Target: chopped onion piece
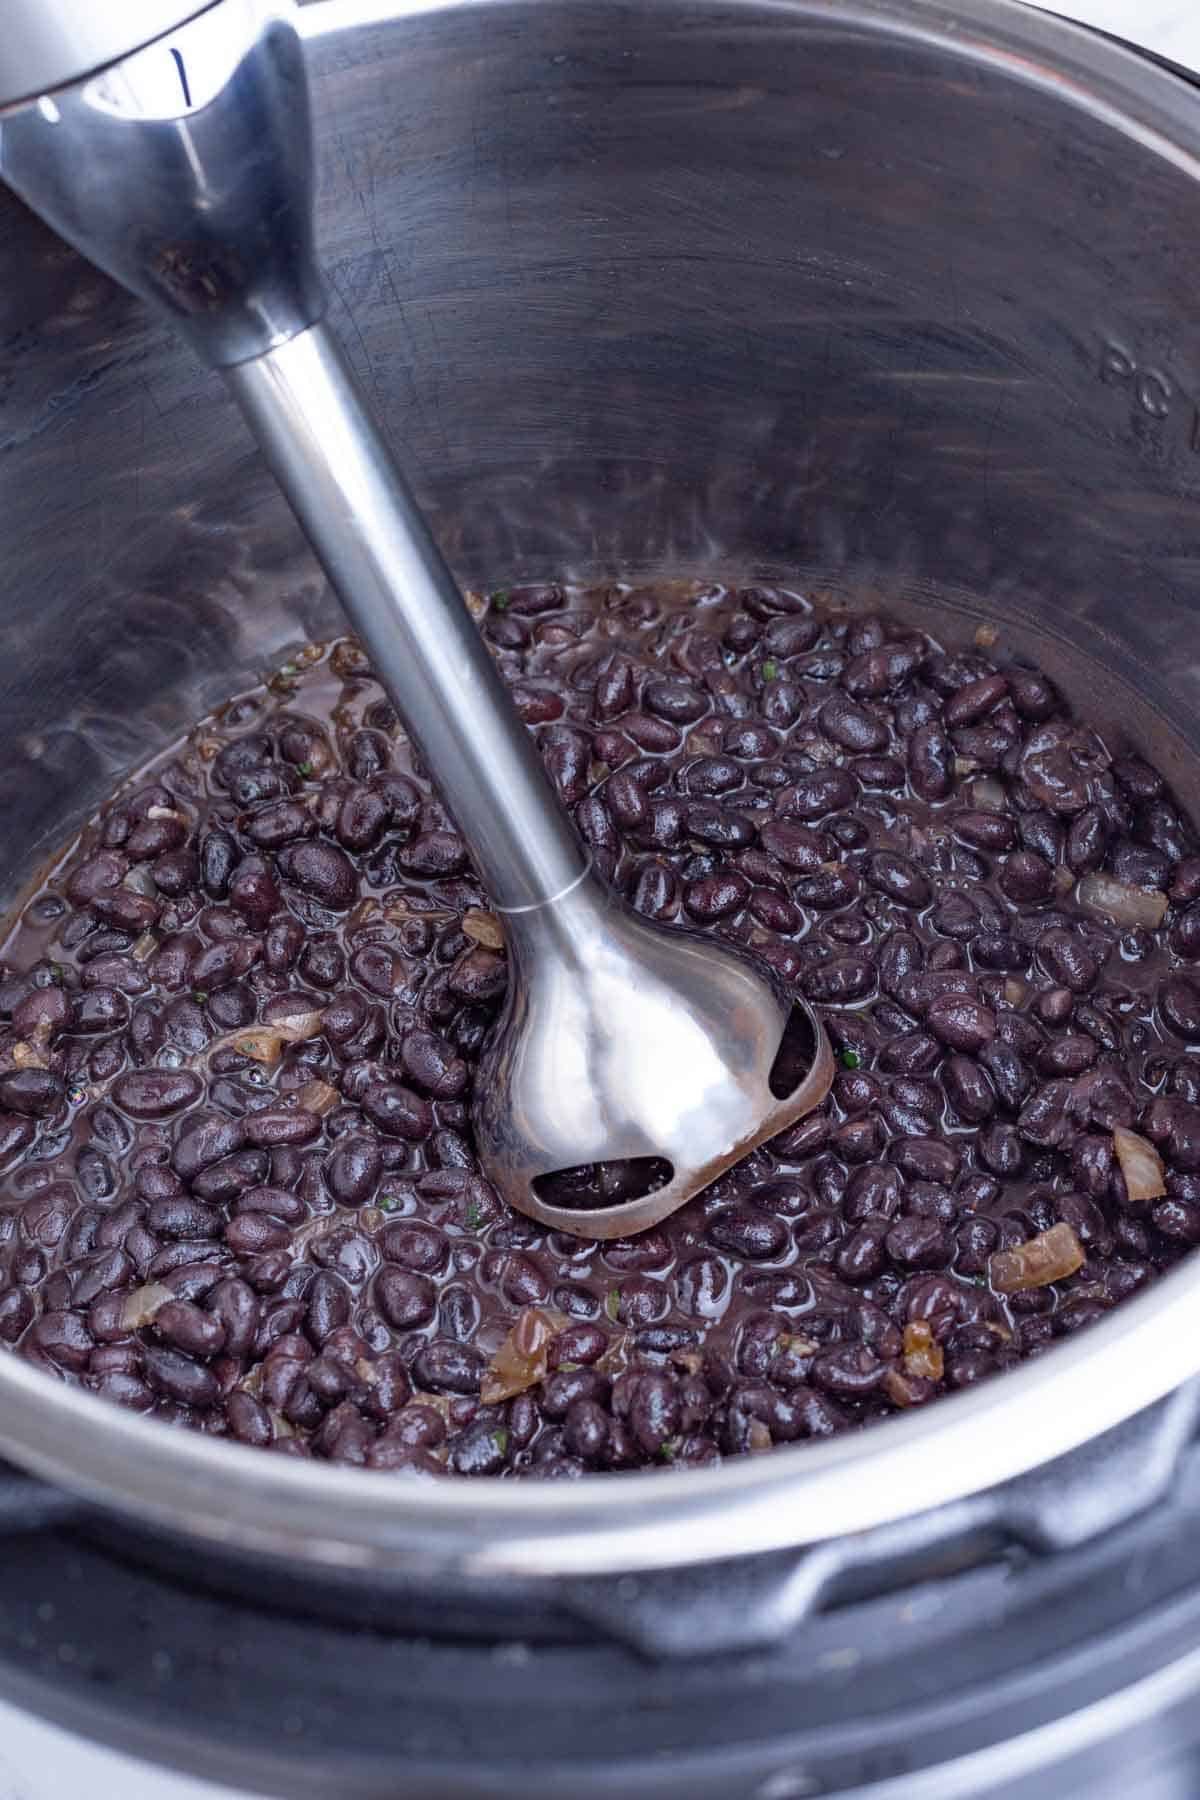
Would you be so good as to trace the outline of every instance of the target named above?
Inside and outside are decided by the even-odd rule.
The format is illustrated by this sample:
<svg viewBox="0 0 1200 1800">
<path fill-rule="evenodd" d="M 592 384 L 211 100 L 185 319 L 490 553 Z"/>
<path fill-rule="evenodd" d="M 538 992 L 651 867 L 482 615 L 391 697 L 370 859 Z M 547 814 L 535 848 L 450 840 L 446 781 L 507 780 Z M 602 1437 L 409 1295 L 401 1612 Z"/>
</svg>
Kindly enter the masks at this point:
<svg viewBox="0 0 1200 1800">
<path fill-rule="evenodd" d="M 158 940 L 154 933 L 149 930 L 140 935 L 131 947 L 130 954 L 136 962 L 143 963 L 149 960 L 155 953 L 159 947 Z"/>
<path fill-rule="evenodd" d="M 271 1020 L 269 1029 L 275 1032 L 286 1042 L 297 1042 L 319 1036 L 323 1029 L 323 1012 L 318 1010 L 311 1010 Z"/>
<path fill-rule="evenodd" d="M 35 1042 L 19 1041 L 12 1046 L 11 1055 L 13 1069 L 40 1068 L 49 1068 L 49 1061 L 46 1047 Z"/>
<path fill-rule="evenodd" d="M 1130 1201 L 1136 1202 L 1160 1198 L 1166 1194 L 1163 1162 L 1154 1146 L 1140 1135 L 1117 1124 L 1112 1131 L 1113 1145 Z"/>
<path fill-rule="evenodd" d="M 382 910 L 384 918 L 390 923 L 402 925 L 414 919 L 420 919 L 434 925 L 444 922 L 453 916 L 449 910 L 427 901 L 423 897 L 402 895 L 391 898 Z"/>
<path fill-rule="evenodd" d="M 908 1376 L 925 1378 L 936 1381 L 942 1378 L 944 1371 L 944 1358 L 942 1348 L 934 1339 L 932 1329 L 927 1320 L 915 1320 L 906 1325 L 903 1332 L 904 1371 Z"/>
<path fill-rule="evenodd" d="M 1010 1007 L 1015 1009 L 1020 1007 L 1028 996 L 1029 990 L 1029 984 L 1024 980 L 1018 977 L 1009 976 L 1005 979 L 1002 992 L 1005 1001 Z"/>
<path fill-rule="evenodd" d="M 757 1418 L 751 1418 L 748 1425 L 747 1440 L 749 1450 L 753 1453 L 760 1453 L 767 1452 L 773 1449 L 773 1441 L 770 1430 L 765 1422 Z"/>
<path fill-rule="evenodd" d="M 286 1420 L 282 1413 L 273 1409 L 268 1409 L 274 1432 L 275 1439 L 289 1439 L 298 1435 L 290 1422 Z"/>
<path fill-rule="evenodd" d="M 121 1316 L 121 1327 L 125 1332 L 141 1329 L 152 1323 L 160 1307 L 178 1297 L 171 1289 L 160 1283 L 150 1283 L 135 1289 L 126 1297 Z"/>
<path fill-rule="evenodd" d="M 1073 875 L 1069 868 L 1061 864 L 1056 866 L 1053 872 L 1053 880 L 1055 891 L 1059 894 L 1064 896 L 1071 891 L 1075 884 Z"/>
<path fill-rule="evenodd" d="M 481 1400 L 484 1405 L 492 1405 L 525 1391 L 543 1379 L 547 1371 L 549 1346 L 554 1336 L 570 1323 L 566 1315 L 552 1309 L 531 1306 L 523 1309 L 516 1322 L 493 1355 L 483 1378 Z"/>
<path fill-rule="evenodd" d="M 957 778 L 961 779 L 974 773 L 980 767 L 978 759 L 956 755 L 954 759 L 954 772 Z"/>
<path fill-rule="evenodd" d="M 296 1094 L 297 1102 L 301 1108 L 322 1117 L 326 1116 L 341 1103 L 341 1093 L 330 1084 L 318 1079 L 306 1083 Z"/>
<path fill-rule="evenodd" d="M 209 1058 L 218 1049 L 233 1048 L 241 1055 L 272 1069 L 278 1064 L 282 1053 L 283 1038 L 278 1031 L 266 1027 L 246 1030 L 218 1040 L 210 1047 Z"/>
<path fill-rule="evenodd" d="M 175 808 L 156 805 L 151 805 L 147 810 L 146 817 L 151 820 L 170 819 L 175 820 L 182 824 L 187 824 L 187 819 L 185 814 Z"/>
<path fill-rule="evenodd" d="M 982 810 L 1000 813 L 1006 812 L 1007 800 L 1005 790 L 1002 784 L 993 777 L 980 777 L 971 784 L 971 795 L 974 806 Z"/>
<path fill-rule="evenodd" d="M 989 1277 L 994 1291 L 1006 1294 L 1038 1288 L 1067 1277 L 1076 1272 L 1085 1262 L 1085 1253 L 1073 1228 L 1065 1223 L 1059 1223 L 1012 1249 L 993 1253 L 989 1262 Z"/>
<path fill-rule="evenodd" d="M 131 868 L 126 874 L 122 883 L 123 887 L 144 897 L 151 898 L 157 897 L 159 891 L 148 864 L 138 864 Z"/>
<path fill-rule="evenodd" d="M 926 1378 L 909 1375 L 901 1366 L 892 1366 L 886 1372 L 883 1379 L 883 1389 L 895 1405 L 901 1408 L 922 1404 L 932 1397 L 935 1391 L 933 1384 Z"/>
<path fill-rule="evenodd" d="M 427 1408 L 438 1413 L 444 1420 L 448 1428 L 455 1429 L 451 1411 L 452 1396 L 436 1394 L 415 1389 L 411 1396 L 411 1403 Z"/>
<path fill-rule="evenodd" d="M 997 641 L 1000 635 L 999 627 L 989 622 L 985 622 L 978 626 L 974 635 L 974 639 L 977 646 L 982 649 L 990 649 Z"/>
<path fill-rule="evenodd" d="M 462 918 L 462 932 L 479 945 L 495 950 L 505 950 L 504 933 L 496 914 L 477 908 L 469 908 Z"/>
<path fill-rule="evenodd" d="M 277 1067 L 285 1044 L 313 1038 L 323 1031 L 323 1012 L 311 1010 L 306 1012 L 283 1016 L 266 1025 L 239 1029 L 225 1034 L 212 1041 L 204 1053 L 203 1059 L 207 1064 L 217 1052 L 231 1049 L 271 1070 Z"/>
<path fill-rule="evenodd" d="M 1119 925 L 1156 929 L 1161 925 L 1168 908 L 1168 900 L 1165 894 L 1120 882 L 1109 876 L 1097 872 L 1082 876 L 1076 889 L 1076 899 L 1082 907 L 1106 917 Z"/>
</svg>

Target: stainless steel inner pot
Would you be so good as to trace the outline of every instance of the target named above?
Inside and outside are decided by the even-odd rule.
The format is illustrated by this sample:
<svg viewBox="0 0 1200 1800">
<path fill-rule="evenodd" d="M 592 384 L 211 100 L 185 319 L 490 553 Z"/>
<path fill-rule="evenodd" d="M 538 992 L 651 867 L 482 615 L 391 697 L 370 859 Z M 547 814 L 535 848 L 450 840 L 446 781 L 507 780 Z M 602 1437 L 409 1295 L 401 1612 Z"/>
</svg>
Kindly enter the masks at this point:
<svg viewBox="0 0 1200 1800">
<path fill-rule="evenodd" d="M 323 0 L 305 10 L 321 151 L 320 234 L 339 328 L 464 582 L 631 573 L 771 575 L 905 607 L 933 629 L 968 634 L 982 617 L 1056 673 L 1081 649 L 1090 658 L 1077 697 L 1154 755 L 1189 799 L 1200 738 L 1200 315 L 1200 95 L 1122 49 L 1002 0 L 662 0 L 642 9 L 613 0 Z M 336 608 L 219 385 L 158 325 L 3 196 L 0 200 L 0 511 L 5 579 L 0 704 L 0 835 L 7 900 L 127 770 L 300 641 L 338 628 Z M 829 1540 L 976 1494 L 1084 1445 L 1200 1372 L 1200 1264 L 1191 1264 L 1052 1354 L 994 1383 L 859 1435 L 692 1473 L 586 1477 L 575 1484 L 410 1483 L 278 1459 L 111 1411 L 13 1357 L 0 1357 L 0 1443 L 13 1461 L 121 1512 L 198 1539 L 341 1571 L 551 1576 L 675 1566 Z"/>
</svg>

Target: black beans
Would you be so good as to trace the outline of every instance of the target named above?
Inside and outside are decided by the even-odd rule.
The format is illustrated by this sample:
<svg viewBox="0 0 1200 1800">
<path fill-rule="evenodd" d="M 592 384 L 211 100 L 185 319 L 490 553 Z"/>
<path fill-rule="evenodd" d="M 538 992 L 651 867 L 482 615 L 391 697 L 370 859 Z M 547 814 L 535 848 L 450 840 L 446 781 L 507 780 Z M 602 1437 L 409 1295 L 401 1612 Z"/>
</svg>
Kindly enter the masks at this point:
<svg viewBox="0 0 1200 1800">
<path fill-rule="evenodd" d="M 961 1119 L 968 1124 L 981 1124 L 990 1118 L 995 1110 L 996 1098 L 992 1085 L 985 1072 L 970 1058 L 961 1054 L 954 1054 L 946 1058 L 942 1073 L 942 1079 L 948 1100 Z"/>
<path fill-rule="evenodd" d="M 778 816 L 810 821 L 819 819 L 853 804 L 857 794 L 857 784 L 847 771 L 839 768 L 828 768 L 803 777 L 789 787 L 781 790 L 776 806 Z"/>
<path fill-rule="evenodd" d="M 1109 753 L 1037 672 L 998 669 L 984 650 L 945 652 L 872 612 L 828 617 L 782 588 L 708 592 L 691 618 L 653 589 L 619 587 L 584 604 L 550 586 L 492 592 L 482 628 L 597 868 L 644 916 L 739 943 L 824 1009 L 840 1069 L 828 1103 L 727 1172 L 689 1208 L 647 1233 L 597 1246 L 508 1213 L 479 1173 L 469 1119 L 473 1072 L 508 986 L 508 956 L 489 934 L 468 856 L 357 649 L 343 644 L 313 665 L 347 686 L 335 707 L 300 667 L 287 693 L 236 703 L 169 782 L 147 777 L 88 829 L 33 935 L 4 942 L 0 987 L 0 1340 L 123 1404 L 257 1445 L 363 1467 L 504 1478 L 696 1462 L 829 1434 L 982 1378 L 1082 1325 L 1200 1241 L 1200 1058 L 1200 854 L 1175 799 L 1150 765 Z M 995 1297 L 985 1287 L 993 1254 L 1055 1224 L 1069 1224 L 1088 1254 L 1088 1291 Z M 1079 909 L 1073 883 L 1094 873 L 1171 897 L 1164 925 L 1124 930 Z M 1116 1123 L 1144 1134 L 1162 1157 L 1165 1194 L 1130 1205 L 1112 1143 Z M 525 1388 L 493 1402 L 490 1373 L 527 1334 L 532 1365 Z M 134 1332 L 123 1329 L 129 1292 L 148 1283 L 169 1294 Z M 271 1042 L 270 1025 L 313 1012 L 312 1029 Z"/>
<path fill-rule="evenodd" d="M 955 836 L 962 842 L 980 849 L 995 851 L 1012 850 L 1017 840 L 1017 828 L 1014 820 L 1007 815 L 992 811 L 966 809 L 953 815 L 952 823 Z"/>
<path fill-rule="evenodd" d="M 903 1269 L 935 1269 L 944 1267 L 950 1259 L 953 1249 L 953 1242 L 945 1228 L 935 1218 L 907 1217 L 896 1222 L 889 1230 L 886 1240 L 888 1255 L 897 1266 Z"/>
<path fill-rule="evenodd" d="M 944 713 L 946 725 L 952 730 L 978 723 L 994 711 L 1007 695 L 1009 685 L 1006 676 L 994 674 L 966 682 L 953 693 L 946 703 Z"/>
<path fill-rule="evenodd" d="M 1159 1011 L 1164 1021 L 1171 1030 L 1189 1042 L 1200 1042 L 1200 982 L 1181 972 L 1169 977 L 1161 986 L 1158 997 Z"/>
<path fill-rule="evenodd" d="M 0 1075 L 0 1107 L 10 1112 L 40 1118 L 52 1113 L 64 1098 L 65 1091 L 63 1081 L 48 1069 L 31 1067 Z"/>
<path fill-rule="evenodd" d="M 269 1412 L 260 1402 L 247 1393 L 235 1389 L 226 1403 L 226 1413 L 232 1435 L 241 1443 L 261 1447 L 269 1445 L 272 1441 L 274 1434 Z"/>
<path fill-rule="evenodd" d="M 206 892 L 212 899 L 221 900 L 227 895 L 230 878 L 239 858 L 236 841 L 228 831 L 217 829 L 204 833 L 200 840 L 199 853 L 200 878 Z"/>
<path fill-rule="evenodd" d="M 1037 941 L 1037 957 L 1042 966 L 1054 981 L 1076 994 L 1086 993 L 1093 987 L 1099 975 L 1100 965 L 1088 945 L 1078 933 L 1055 927 L 1043 932 Z"/>
<path fill-rule="evenodd" d="M 996 1015 L 977 1000 L 964 993 L 946 992 L 934 998 L 927 1011 L 926 1022 L 932 1035 L 954 1050 L 967 1053 L 978 1053 L 994 1038 L 996 1030 Z"/>
<path fill-rule="evenodd" d="M 773 1260 L 783 1252 L 788 1242 L 787 1227 L 782 1221 L 769 1215 L 738 1208 L 728 1208 L 714 1215 L 708 1223 L 708 1235 L 717 1247 L 751 1260 Z"/>
<path fill-rule="evenodd" d="M 928 905 L 932 898 L 932 889 L 927 878 L 911 859 L 895 853 L 880 851 L 871 857 L 866 866 L 866 876 L 871 886 L 901 906 L 919 910 Z"/>
<path fill-rule="evenodd" d="M 679 1395 L 675 1382 L 664 1373 L 652 1372 L 639 1377 L 634 1385 L 628 1408 L 629 1425 L 639 1446 L 647 1456 L 658 1456 L 665 1443 L 678 1431 L 680 1419 Z"/>
<path fill-rule="evenodd" d="M 171 1154 L 171 1166 L 185 1182 L 190 1181 L 204 1169 L 241 1148 L 245 1141 L 245 1129 L 241 1120 L 209 1115 L 188 1123 L 177 1138 Z"/>
<path fill-rule="evenodd" d="M 177 1350 L 148 1346 L 144 1354 L 145 1375 L 151 1387 L 168 1398 L 187 1406 L 201 1407 L 211 1405 L 219 1395 L 218 1382 L 210 1370 L 201 1363 Z"/>
<path fill-rule="evenodd" d="M 851 752 L 873 752 L 887 748 L 890 735 L 885 724 L 866 708 L 847 698 L 835 695 L 825 702 L 818 714 L 818 723 L 827 737 Z"/>
<path fill-rule="evenodd" d="M 749 896 L 750 884 L 738 870 L 730 870 L 724 873 L 708 875 L 688 884 L 683 895 L 684 906 L 693 919 L 701 923 L 710 923 L 739 912 Z"/>
<path fill-rule="evenodd" d="M 160 1237 L 189 1240 L 217 1236 L 221 1228 L 221 1216 L 215 1209 L 181 1192 L 178 1196 L 159 1199 L 152 1204 L 147 1215 L 148 1228 Z"/>
<path fill-rule="evenodd" d="M 203 1093 L 203 1082 L 197 1074 L 187 1069 L 156 1069 L 124 1074 L 113 1085 L 113 1099 L 122 1110 L 137 1120 L 162 1119 L 193 1104 Z"/>
<path fill-rule="evenodd" d="M 832 959 L 804 970 L 801 983 L 808 998 L 821 1004 L 840 1004 L 859 999 L 870 993 L 874 985 L 874 973 L 869 959 L 864 956 L 852 956 Z"/>
<path fill-rule="evenodd" d="M 358 1136 L 352 1136 L 341 1141 L 324 1165 L 324 1179 L 331 1196 L 341 1205 L 358 1207 L 367 1203 L 376 1193 L 383 1171 L 382 1153 L 375 1139 Z"/>
<path fill-rule="evenodd" d="M 361 1099 L 363 1113 L 376 1128 L 387 1136 L 419 1142 L 428 1137 L 433 1128 L 433 1114 L 429 1101 L 401 1083 L 392 1081 L 376 1081 L 367 1088 Z"/>
<path fill-rule="evenodd" d="M 434 1339 L 419 1351 L 413 1365 L 413 1375 L 420 1389 L 435 1393 L 473 1395 L 479 1392 L 486 1363 L 480 1352 L 469 1346 L 445 1339 Z"/>
<path fill-rule="evenodd" d="M 323 842 L 307 842 L 286 847 L 278 857 L 278 866 L 285 879 L 326 908 L 336 911 L 344 911 L 352 905 L 358 893 L 358 878 L 353 865 L 342 849 Z"/>
<path fill-rule="evenodd" d="M 225 1333 L 224 1347 L 228 1354 L 235 1356 L 246 1356 L 253 1346 L 258 1329 L 260 1313 L 259 1301 L 249 1284 L 235 1277 L 219 1280 L 209 1291 L 206 1302 L 207 1309 L 221 1324 Z"/>
<path fill-rule="evenodd" d="M 225 1346 L 226 1330 L 221 1319 L 189 1301 L 181 1299 L 168 1302 L 158 1308 L 154 1317 L 154 1329 L 171 1347 L 195 1357 L 207 1357 L 215 1354 Z"/>
</svg>

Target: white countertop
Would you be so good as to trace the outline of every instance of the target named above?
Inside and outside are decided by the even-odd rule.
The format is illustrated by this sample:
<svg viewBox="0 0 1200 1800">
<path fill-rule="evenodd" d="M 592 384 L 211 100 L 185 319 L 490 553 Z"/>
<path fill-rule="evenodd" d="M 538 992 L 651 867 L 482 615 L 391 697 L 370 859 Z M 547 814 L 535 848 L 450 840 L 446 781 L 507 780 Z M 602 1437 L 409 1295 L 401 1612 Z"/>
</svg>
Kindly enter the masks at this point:
<svg viewBox="0 0 1200 1800">
<path fill-rule="evenodd" d="M 1057 0 L 1051 10 L 1143 45 L 1183 65 L 1200 69 L 1200 9 L 1194 0 Z"/>
<path fill-rule="evenodd" d="M 254 1800 L 251 1796 L 147 1768 L 73 1738 L 0 1702 L 0 1800 L 73 1800 L 77 1796 L 95 1800 Z M 1052 10 L 1137 42 L 1180 63 L 1200 70 L 1200 0 L 1060 0 Z M 1156 1800 L 1145 1791 L 1139 1800 Z"/>
</svg>

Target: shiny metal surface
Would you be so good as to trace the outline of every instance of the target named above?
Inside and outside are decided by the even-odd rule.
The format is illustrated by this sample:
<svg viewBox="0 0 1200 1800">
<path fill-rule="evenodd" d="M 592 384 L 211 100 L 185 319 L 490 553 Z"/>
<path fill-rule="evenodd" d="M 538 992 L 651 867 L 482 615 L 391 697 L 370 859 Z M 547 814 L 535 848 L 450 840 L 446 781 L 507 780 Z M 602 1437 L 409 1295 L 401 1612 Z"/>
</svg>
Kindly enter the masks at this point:
<svg viewBox="0 0 1200 1800">
<path fill-rule="evenodd" d="M 835 1067 L 822 1026 L 807 1008 L 814 1053 L 802 1080 L 782 1099 L 767 1086 L 792 1005 L 778 982 L 742 954 L 648 924 L 612 897 L 588 870 L 585 854 L 436 545 L 359 394 L 335 340 L 320 323 L 271 351 L 227 370 L 226 379 L 469 845 L 509 940 L 511 970 L 506 1005 L 476 1082 L 473 1109 L 481 1166 L 509 1204 L 560 1230 L 607 1239 L 647 1228 L 675 1211 L 730 1164 L 822 1102 Z M 671 1178 L 623 1203 L 575 1211 L 538 1197 L 536 1180 L 576 1166 L 644 1157 L 667 1159 Z"/>
<path fill-rule="evenodd" d="M 460 583 L 701 573 L 782 577 L 869 603 L 877 595 L 949 637 L 998 621 L 1007 649 L 1039 658 L 1120 735 L 1147 745 L 1187 799 L 1200 740 L 1200 466 L 1197 462 L 1200 107 L 1186 84 L 1070 27 L 997 0 L 667 0 L 636 10 L 609 0 L 327 4 L 303 12 L 319 141 L 318 232 L 335 327 L 374 406 L 405 447 L 414 489 Z M 180 354 L 174 340 L 13 204 L 0 207 L 0 259 L 22 276 L 0 287 L 6 656 L 0 663 L 0 830 L 8 895 L 135 763 L 291 647 L 336 625 L 333 599 L 215 381 Z M 1073 1449 L 1167 1392 L 1200 1366 L 1199 1271 L 1189 1264 L 1088 1332 L 995 1383 L 860 1435 L 704 1471 L 533 1484 L 412 1485 L 284 1462 L 112 1413 L 23 1364 L 0 1357 L 0 1428 L 12 1457 L 123 1510 L 204 1538 L 327 1567 L 554 1573 L 710 1562 L 734 1552 L 819 1542 L 981 1491 Z"/>
<path fill-rule="evenodd" d="M 75 80 L 149 43 L 153 38 L 170 31 L 204 8 L 212 0 L 120 0 L 120 4 L 97 4 L 95 0 L 59 0 L 50 7 L 37 0 L 0 0 L 0 43 L 4 44 L 0 67 L 0 106 L 42 93 Z"/>
<path fill-rule="evenodd" d="M 680 943 L 612 904 L 587 873 L 587 858 L 438 548 L 327 324 L 311 321 L 322 289 L 311 254 L 308 92 L 293 27 L 251 0 L 224 0 L 194 22 L 84 84 L 19 108 L 0 124 L 0 169 L 27 201 L 85 254 L 185 327 L 204 358 L 225 371 L 231 391 L 473 854 L 493 903 L 520 941 L 508 1003 L 476 1100 L 482 1166 L 509 1204 L 565 1229 L 610 1238 L 666 1218 L 739 1157 L 826 1098 L 833 1076 L 832 1054 L 812 1013 L 813 1065 L 783 1100 L 767 1085 L 792 1007 L 778 982 L 741 955 Z M 651 1194 L 580 1215 L 537 1198 L 536 1179 L 567 1168 L 634 1157 L 667 1158 L 671 1170 Z"/>
<path fill-rule="evenodd" d="M 325 306 L 312 252 L 310 115 L 303 54 L 288 0 L 222 0 L 178 29 L 78 83 L 45 93 L 0 115 L 0 174 L 35 210 L 104 271 L 167 314 L 205 360 L 219 366 L 235 364 L 287 340 L 319 318 Z M 18 89 L 20 64 L 9 65 L 9 42 L 0 40 L 0 88 Z M 77 16 L 73 3 L 61 14 L 65 31 Z M 48 17 L 57 11 L 47 0 L 38 10 Z"/>
<path fill-rule="evenodd" d="M 502 911 L 545 905 L 585 875 L 588 860 L 472 619 L 393 457 L 378 432 L 336 341 L 325 326 L 315 326 L 277 349 L 227 372 L 233 395 L 371 656 L 371 661 L 473 851 L 492 901 Z"/>
<path fill-rule="evenodd" d="M 645 1229 L 668 1216 L 742 1156 L 820 1104 L 834 1079 L 834 1060 L 822 1026 L 804 1006 L 815 1050 L 802 1078 L 783 1099 L 772 1093 L 768 1080 L 793 1004 L 787 993 L 753 960 L 700 935 L 655 927 L 588 875 L 551 904 L 506 916 L 511 971 L 504 1011 L 481 1061 L 474 1104 L 476 1139 L 484 1169 L 510 1203 L 555 1230 L 607 1240 Z M 538 1197 L 536 1180 L 578 1165 L 645 1157 L 667 1159 L 674 1174 L 654 1190 L 605 1206 L 578 1210 Z"/>
<path fill-rule="evenodd" d="M 472 850 L 494 905 L 502 911 L 542 906 L 582 879 L 588 860 L 443 559 L 387 446 L 377 431 L 337 342 L 325 326 L 318 324 L 281 347 L 227 371 L 230 388 L 372 658 L 375 667 Z"/>
</svg>

